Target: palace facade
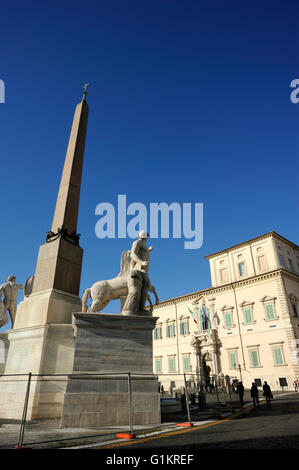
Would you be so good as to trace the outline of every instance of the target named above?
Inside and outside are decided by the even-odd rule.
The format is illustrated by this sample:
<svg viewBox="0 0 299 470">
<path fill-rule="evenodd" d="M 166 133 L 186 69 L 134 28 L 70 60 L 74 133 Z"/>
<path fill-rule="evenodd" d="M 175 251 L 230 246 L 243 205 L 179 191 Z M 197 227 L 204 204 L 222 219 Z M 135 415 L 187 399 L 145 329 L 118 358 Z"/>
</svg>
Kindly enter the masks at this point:
<svg viewBox="0 0 299 470">
<path fill-rule="evenodd" d="M 225 376 L 242 380 L 245 387 L 249 388 L 254 380 L 260 387 L 266 379 L 272 390 L 293 389 L 293 381 L 299 377 L 299 247 L 273 231 L 208 256 L 213 287 L 164 301 L 154 307 L 153 315 L 159 317 L 153 335 L 154 372 L 158 377 L 165 390 L 177 389 L 184 385 L 184 374 L 189 383 L 203 382 Z"/>
</svg>

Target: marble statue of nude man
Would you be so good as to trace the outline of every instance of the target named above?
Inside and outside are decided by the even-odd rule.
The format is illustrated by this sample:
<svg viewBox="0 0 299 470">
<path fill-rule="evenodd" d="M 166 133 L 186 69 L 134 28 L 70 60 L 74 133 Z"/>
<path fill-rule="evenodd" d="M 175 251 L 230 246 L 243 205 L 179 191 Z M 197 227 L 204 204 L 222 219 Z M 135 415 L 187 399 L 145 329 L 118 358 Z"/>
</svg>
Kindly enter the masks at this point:
<svg viewBox="0 0 299 470">
<path fill-rule="evenodd" d="M 151 283 L 148 275 L 149 265 L 149 253 L 153 250 L 152 246 L 148 248 L 146 244 L 149 234 L 145 231 L 141 231 L 138 235 L 138 239 L 133 242 L 130 255 L 131 257 L 131 264 L 130 269 L 139 271 L 142 277 L 142 283 L 140 303 L 140 311 L 143 312 L 147 298 L 148 291 L 151 286 Z"/>
<path fill-rule="evenodd" d="M 7 282 L 0 285 L 0 299 L 4 293 L 4 308 L 9 312 L 12 324 L 12 328 L 15 321 L 17 306 L 17 295 L 19 289 L 24 290 L 24 287 L 20 284 L 16 284 L 16 276 L 9 276 Z"/>
</svg>

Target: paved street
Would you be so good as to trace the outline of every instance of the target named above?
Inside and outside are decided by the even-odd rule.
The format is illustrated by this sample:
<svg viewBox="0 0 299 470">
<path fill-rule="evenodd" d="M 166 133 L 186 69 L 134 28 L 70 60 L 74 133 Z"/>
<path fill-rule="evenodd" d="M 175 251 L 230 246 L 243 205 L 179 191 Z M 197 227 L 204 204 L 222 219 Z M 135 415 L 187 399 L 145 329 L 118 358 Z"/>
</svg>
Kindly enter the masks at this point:
<svg viewBox="0 0 299 470">
<path fill-rule="evenodd" d="M 186 421 L 186 414 L 181 412 L 169 413 L 163 416 L 163 425 L 154 429 L 142 430 L 142 426 L 133 428 L 137 435 L 137 439 L 129 442 L 115 440 L 117 429 L 59 429 L 59 422 L 51 421 L 27 423 L 25 433 L 25 441 L 26 447 L 39 448 L 59 448 L 89 446 L 94 448 L 122 450 L 130 452 L 140 449 L 147 449 L 174 450 L 179 448 L 181 451 L 197 449 L 299 449 L 299 393 L 288 393 L 280 395 L 276 394 L 270 411 L 262 401 L 260 408 L 253 409 L 251 406 L 225 418 L 221 418 L 222 413 L 227 413 L 228 407 L 218 406 L 200 413 L 194 406 L 191 411 L 191 421 L 203 424 L 190 429 L 179 428 L 174 424 Z M 7 424 L 0 422 L 0 448 L 13 448 L 18 441 L 20 424 Z M 234 397 L 233 402 L 234 407 L 239 405 L 238 399 Z M 122 432 L 128 431 L 125 426 Z M 122 430 L 118 428 L 118 432 Z"/>
<path fill-rule="evenodd" d="M 158 439 L 151 439 L 138 443 L 138 441 L 121 447 L 123 449 L 162 449 L 179 448 L 180 450 L 201 449 L 299 449 L 299 393 L 275 397 L 272 403 L 272 408 L 268 409 L 265 403 L 261 404 L 260 408 L 251 408 L 239 414 L 232 419 L 222 421 L 208 427 L 196 430 L 196 429 L 178 434 L 170 435 L 168 437 L 162 436 Z"/>
</svg>

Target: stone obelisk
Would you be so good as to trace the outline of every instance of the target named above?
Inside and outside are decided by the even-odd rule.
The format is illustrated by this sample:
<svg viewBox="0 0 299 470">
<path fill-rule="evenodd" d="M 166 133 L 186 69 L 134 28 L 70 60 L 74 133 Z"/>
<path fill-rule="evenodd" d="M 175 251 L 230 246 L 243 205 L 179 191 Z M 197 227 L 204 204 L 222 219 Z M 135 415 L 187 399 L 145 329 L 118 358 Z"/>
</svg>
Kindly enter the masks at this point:
<svg viewBox="0 0 299 470">
<path fill-rule="evenodd" d="M 72 371 L 74 347 L 74 332 L 72 324 L 72 313 L 81 311 L 81 301 L 79 294 L 83 250 L 79 245 L 79 236 L 77 232 L 77 223 L 84 152 L 89 108 L 86 99 L 87 90 L 85 85 L 82 101 L 76 107 L 70 136 L 51 230 L 47 233 L 46 242 L 40 247 L 33 284 L 32 292 L 19 304 L 13 329 L 8 331 L 9 350 L 4 374 L 67 374 Z M 56 417 L 60 416 L 66 384 L 66 377 L 44 378 L 32 376 L 27 419 Z M 0 417 L 20 419 L 24 402 L 24 393 L 27 377 L 3 377 L 0 381 Z"/>
<path fill-rule="evenodd" d="M 36 268 L 32 294 L 18 307 L 14 329 L 43 324 L 60 323 L 71 323 L 71 315 L 73 311 L 81 310 L 81 302 L 79 294 L 83 249 L 79 246 L 79 235 L 77 235 L 77 223 L 84 152 L 89 108 L 86 99 L 86 90 L 82 100 L 76 107 L 60 185 L 55 210 L 51 231 L 47 233 L 47 240 L 40 248 Z"/>
</svg>

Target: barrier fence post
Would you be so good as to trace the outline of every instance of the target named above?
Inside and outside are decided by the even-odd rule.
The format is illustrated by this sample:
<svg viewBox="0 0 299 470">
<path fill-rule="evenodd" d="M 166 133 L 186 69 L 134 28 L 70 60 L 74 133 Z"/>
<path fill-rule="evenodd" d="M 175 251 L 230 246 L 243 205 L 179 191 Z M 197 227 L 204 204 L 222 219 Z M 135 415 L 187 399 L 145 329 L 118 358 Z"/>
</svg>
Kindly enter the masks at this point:
<svg viewBox="0 0 299 470">
<path fill-rule="evenodd" d="M 190 414 L 189 403 L 189 399 L 187 387 L 186 375 L 184 372 L 184 377 L 185 391 L 186 407 L 187 411 L 188 421 L 189 422 L 191 421 Z"/>
<path fill-rule="evenodd" d="M 19 449 L 24 448 L 23 442 L 24 438 L 24 432 L 25 428 L 28 405 L 28 404 L 30 392 L 30 387 L 32 374 L 31 371 L 28 375 L 28 379 L 26 392 L 22 417 L 20 430 L 19 439 L 17 446 L 14 448 Z"/>
<path fill-rule="evenodd" d="M 128 372 L 128 387 L 129 411 L 129 420 L 130 434 L 133 435 L 133 416 L 132 399 L 132 393 L 131 378 L 131 374 L 132 373 Z"/>
</svg>

